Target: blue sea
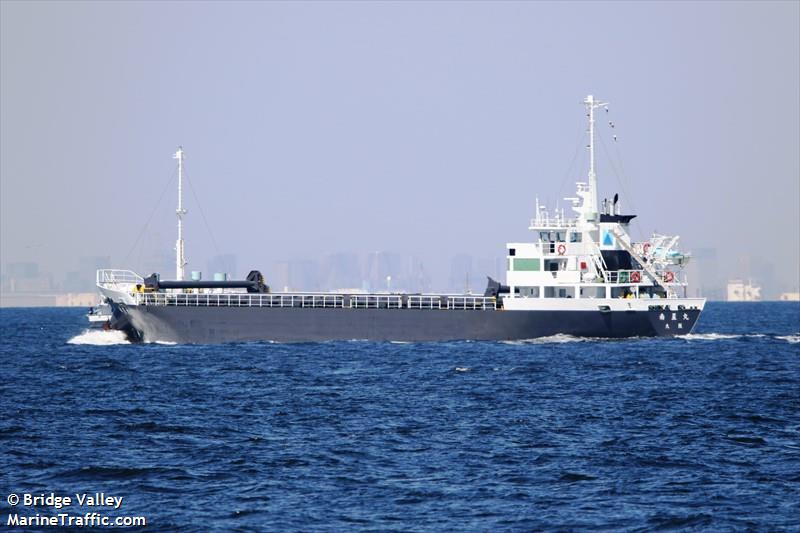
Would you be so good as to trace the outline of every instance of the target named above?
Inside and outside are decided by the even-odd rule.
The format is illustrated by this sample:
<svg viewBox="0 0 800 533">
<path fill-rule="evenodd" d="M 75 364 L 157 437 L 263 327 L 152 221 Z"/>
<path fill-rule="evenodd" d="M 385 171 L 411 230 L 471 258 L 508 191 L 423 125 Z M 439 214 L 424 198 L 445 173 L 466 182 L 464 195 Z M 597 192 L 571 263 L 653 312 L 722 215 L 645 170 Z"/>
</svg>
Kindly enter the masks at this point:
<svg viewBox="0 0 800 533">
<path fill-rule="evenodd" d="M 87 332 L 82 309 L 0 309 L 0 519 L 5 529 L 10 516 L 84 515 L 95 511 L 106 517 L 141 516 L 152 531 L 497 531 L 574 530 L 642 531 L 663 530 L 800 530 L 800 303 L 709 303 L 693 335 L 668 339 L 595 340 L 560 336 L 524 342 L 250 344 L 228 345 L 129 345 L 114 332 Z M 71 496 L 71 506 L 8 504 L 11 496 Z M 124 498 L 120 507 L 77 505 L 76 493 Z"/>
</svg>

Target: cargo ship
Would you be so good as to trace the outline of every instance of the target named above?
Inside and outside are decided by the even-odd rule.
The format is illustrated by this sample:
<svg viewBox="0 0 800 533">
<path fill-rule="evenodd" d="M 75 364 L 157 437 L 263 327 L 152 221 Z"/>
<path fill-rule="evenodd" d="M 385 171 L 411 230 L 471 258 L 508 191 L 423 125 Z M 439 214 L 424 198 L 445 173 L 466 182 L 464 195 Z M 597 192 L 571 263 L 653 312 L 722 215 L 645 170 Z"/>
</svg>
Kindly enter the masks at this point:
<svg viewBox="0 0 800 533">
<path fill-rule="evenodd" d="M 410 293 L 272 292 L 260 272 L 254 270 L 244 279 L 185 279 L 182 190 L 184 153 L 180 147 L 174 156 L 178 167 L 178 238 L 176 242 L 176 280 L 163 280 L 157 273 L 145 278 L 131 270 L 97 270 L 97 287 L 113 311 L 107 327 L 123 331 L 132 342 L 210 343 L 267 341 L 282 342 L 307 342 L 355 340 L 412 342 L 470 340 L 493 341 L 525 340 L 562 334 L 580 337 L 612 338 L 683 335 L 692 332 L 707 300 L 686 297 L 687 282 L 684 268 L 691 256 L 677 250 L 678 236 L 655 234 L 646 242 L 633 242 L 629 227 L 636 214 L 622 214 L 618 196 L 598 202 L 598 182 L 595 170 L 595 112 L 608 106 L 589 94 L 583 102 L 588 112 L 589 179 L 577 183 L 575 197 L 567 198 L 572 212 L 568 217 L 562 208 L 551 214 L 537 199 L 535 213 L 530 222 L 531 239 L 506 244 L 507 269 L 504 283 L 488 278 L 485 294 Z"/>
</svg>

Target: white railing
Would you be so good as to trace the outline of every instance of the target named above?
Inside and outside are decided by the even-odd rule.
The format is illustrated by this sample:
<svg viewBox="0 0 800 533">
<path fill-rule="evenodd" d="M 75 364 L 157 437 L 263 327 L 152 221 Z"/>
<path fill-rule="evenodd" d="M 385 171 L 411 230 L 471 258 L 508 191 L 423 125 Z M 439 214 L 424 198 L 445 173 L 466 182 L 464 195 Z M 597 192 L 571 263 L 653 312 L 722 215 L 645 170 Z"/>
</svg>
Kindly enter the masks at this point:
<svg viewBox="0 0 800 533">
<path fill-rule="evenodd" d="M 543 216 L 530 219 L 529 229 L 547 228 L 548 229 L 569 228 L 573 228 L 577 226 L 577 219 L 573 218 L 568 218 Z"/>
<path fill-rule="evenodd" d="M 344 308 L 344 295 L 324 294 L 269 294 L 247 293 L 219 293 L 221 294 L 145 292 L 146 293 L 137 293 L 137 303 L 144 305 L 167 306 L 194 306 L 217 307 L 285 307 L 308 308 Z"/>
<path fill-rule="evenodd" d="M 645 278 L 645 270 L 621 270 L 619 271 L 610 271 L 605 273 L 608 283 L 617 284 L 634 284 L 641 283 L 650 284 L 650 278 Z M 683 284 L 683 279 L 679 272 L 667 271 L 661 271 L 654 273 L 662 283 L 669 284 Z"/>
<path fill-rule="evenodd" d="M 398 295 L 371 295 L 354 295 L 350 296 L 350 308 L 363 309 L 398 309 L 402 308 L 402 297 Z"/>
<path fill-rule="evenodd" d="M 496 309 L 496 299 L 492 297 L 462 296 L 452 296 L 447 298 L 447 308 L 455 310 L 492 310 Z"/>
<path fill-rule="evenodd" d="M 255 295 L 261 297 L 262 300 L 267 301 L 270 307 L 300 307 L 323 308 L 344 308 L 344 295 L 326 294 L 312 294 L 308 295 L 282 294 L 276 294 L 274 295 Z"/>
<path fill-rule="evenodd" d="M 606 273 L 607 281 L 608 283 L 623 284 L 649 283 L 645 278 L 645 272 L 642 270 L 621 270 L 617 271 L 610 271 Z"/>
<path fill-rule="evenodd" d="M 540 240 L 533 243 L 537 250 L 544 256 L 562 257 L 578 255 L 591 255 L 595 250 L 599 250 L 599 243 L 588 241 L 568 241 L 564 240 L 558 241 L 542 241 Z"/>
<path fill-rule="evenodd" d="M 292 308 L 340 308 L 363 309 L 403 309 L 496 310 L 496 299 L 491 297 L 471 296 L 411 295 L 404 300 L 403 295 L 365 294 L 354 295 L 334 294 L 269 294 L 247 293 L 194 293 L 172 292 L 133 292 L 136 305 L 165 306 L 220 307 L 269 307 Z"/>
<path fill-rule="evenodd" d="M 407 307 L 410 309 L 442 309 L 442 300 L 441 296 L 435 295 L 409 295 L 407 303 Z"/>
<path fill-rule="evenodd" d="M 143 277 L 129 270 L 101 269 L 96 271 L 96 282 L 98 285 L 103 284 L 139 284 L 143 283 Z"/>
</svg>

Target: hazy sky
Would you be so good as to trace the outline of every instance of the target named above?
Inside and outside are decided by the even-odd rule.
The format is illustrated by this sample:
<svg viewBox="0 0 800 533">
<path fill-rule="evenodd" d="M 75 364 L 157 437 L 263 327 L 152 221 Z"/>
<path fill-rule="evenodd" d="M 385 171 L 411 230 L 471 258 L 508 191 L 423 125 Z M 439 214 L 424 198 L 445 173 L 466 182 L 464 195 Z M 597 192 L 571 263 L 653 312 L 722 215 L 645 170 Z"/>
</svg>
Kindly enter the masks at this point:
<svg viewBox="0 0 800 533">
<path fill-rule="evenodd" d="M 583 97 L 591 93 L 609 102 L 618 142 L 614 144 L 604 121 L 600 130 L 615 162 L 613 169 L 601 145 L 598 150 L 601 197 L 620 190 L 625 211 L 638 212 L 638 238 L 655 231 L 680 234 L 686 248 L 713 247 L 735 276 L 744 256 L 768 256 L 782 284 L 797 286 L 800 249 L 800 2 L 438 3 L 119 2 L 1 2 L 0 264 L 31 259 L 54 273 L 75 269 L 80 256 L 110 255 L 117 267 L 136 267 L 134 257 L 160 249 L 173 255 L 175 198 L 173 153 L 179 144 L 185 148 L 187 172 L 221 252 L 237 253 L 241 270 L 289 257 L 321 258 L 329 252 L 387 250 L 418 255 L 432 265 L 457 253 L 502 257 L 505 242 L 526 240 L 536 195 L 549 204 L 573 192 L 573 182 L 586 176 Z M 186 229 L 188 269 L 205 267 L 207 258 L 217 253 L 189 189 Z M 130 253 L 139 234 L 154 211 L 139 251 Z"/>
</svg>

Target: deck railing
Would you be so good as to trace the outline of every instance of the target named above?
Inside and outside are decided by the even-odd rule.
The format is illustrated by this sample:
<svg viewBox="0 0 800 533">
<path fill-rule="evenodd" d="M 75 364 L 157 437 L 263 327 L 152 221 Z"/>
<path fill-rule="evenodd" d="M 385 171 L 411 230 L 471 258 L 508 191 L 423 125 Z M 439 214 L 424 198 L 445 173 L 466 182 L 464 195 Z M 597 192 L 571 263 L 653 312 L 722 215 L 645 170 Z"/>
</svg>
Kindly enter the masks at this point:
<svg viewBox="0 0 800 533">
<path fill-rule="evenodd" d="M 409 295 L 407 302 L 407 307 L 410 309 L 442 309 L 442 297 L 437 295 Z"/>
<path fill-rule="evenodd" d="M 96 271 L 96 282 L 98 285 L 103 284 L 132 284 L 143 283 L 143 278 L 134 272 L 129 270 L 105 269 L 100 269 Z"/>
<path fill-rule="evenodd" d="M 495 298 L 480 297 L 474 296 L 452 296 L 447 299 L 447 309 L 464 310 L 492 310 L 496 309 L 496 302 Z"/>
<path fill-rule="evenodd" d="M 476 310 L 496 310 L 496 299 L 491 297 L 473 296 L 427 295 L 354 294 L 356 295 L 336 294 L 299 294 L 217 293 L 155 292 L 137 292 L 133 294 L 138 305 L 165 306 L 220 307 L 269 307 L 292 308 L 332 308 L 369 309 L 421 309 Z"/>
<path fill-rule="evenodd" d="M 398 309 L 402 308 L 402 296 L 398 295 L 384 295 L 361 294 L 350 296 L 350 308 L 363 309 Z"/>
<path fill-rule="evenodd" d="M 631 284 L 647 282 L 644 271 L 642 270 L 620 270 L 618 271 L 608 271 L 606 274 L 608 283 L 617 284 L 626 284 L 631 283 Z"/>
<path fill-rule="evenodd" d="M 137 293 L 137 302 L 141 305 L 168 306 L 240 307 L 276 307 L 317 308 L 344 308 L 344 295 L 302 294 L 266 294 L 244 293 L 190 293 L 168 292 Z"/>
<path fill-rule="evenodd" d="M 574 218 L 569 218 L 557 216 L 552 217 L 543 215 L 543 216 L 531 218 L 529 227 L 530 229 L 547 228 L 573 228 L 577 227 L 577 220 Z"/>
<path fill-rule="evenodd" d="M 618 271 L 610 271 L 606 272 L 607 282 L 613 284 L 635 284 L 639 283 L 650 284 L 650 278 L 646 277 L 645 270 L 620 270 Z M 659 279 L 666 283 L 682 284 L 683 280 L 679 272 L 667 271 L 661 271 L 657 273 Z"/>
</svg>

